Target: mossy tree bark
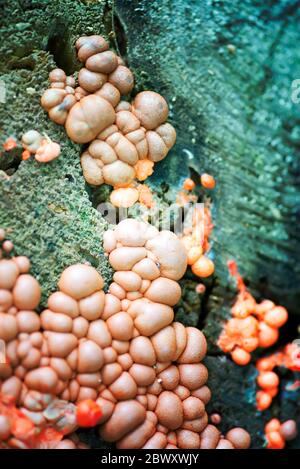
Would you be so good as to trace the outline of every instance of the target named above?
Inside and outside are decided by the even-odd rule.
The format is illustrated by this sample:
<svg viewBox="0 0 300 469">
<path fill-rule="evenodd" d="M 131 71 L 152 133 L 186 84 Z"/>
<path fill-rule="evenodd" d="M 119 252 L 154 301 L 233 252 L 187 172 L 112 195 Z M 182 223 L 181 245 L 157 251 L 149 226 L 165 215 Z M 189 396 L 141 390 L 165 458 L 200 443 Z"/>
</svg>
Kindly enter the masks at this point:
<svg viewBox="0 0 300 469">
<path fill-rule="evenodd" d="M 8 228 L 18 252 L 31 256 L 34 272 L 44 287 L 44 298 L 52 290 L 63 267 L 73 262 L 88 260 L 100 270 L 109 282 L 110 273 L 101 251 L 101 236 L 105 223 L 90 201 L 96 197 L 84 183 L 79 164 L 80 147 L 67 140 L 63 129 L 49 121 L 39 105 L 39 97 L 46 86 L 48 73 L 55 63 L 69 73 L 78 69 L 74 48 L 74 39 L 83 34 L 104 34 L 127 61 L 136 76 L 136 90 L 153 89 L 162 93 L 170 104 L 171 120 L 178 133 L 177 144 L 165 161 L 159 163 L 149 183 L 156 189 L 172 197 L 187 176 L 208 172 L 216 176 L 217 188 L 211 195 L 215 228 L 213 233 L 212 252 L 216 266 L 215 280 L 207 283 L 207 292 L 202 301 L 192 293 L 197 280 L 189 274 L 183 284 L 185 295 L 177 314 L 187 322 L 204 326 L 209 342 L 209 364 L 212 387 L 216 394 L 210 408 L 222 411 L 224 430 L 233 424 L 244 425 L 254 435 L 254 446 L 261 446 L 263 423 L 272 415 L 268 410 L 262 419 L 255 409 L 255 370 L 252 365 L 242 370 L 220 355 L 215 343 L 235 293 L 234 284 L 228 279 L 227 260 L 234 258 L 256 299 L 269 298 L 289 308 L 292 320 L 282 333 L 282 343 L 295 337 L 299 313 L 300 251 L 299 181 L 300 105 L 291 101 L 291 82 L 300 77 L 300 58 L 299 1 L 282 0 L 221 2 L 216 0 L 117 0 L 113 1 L 47 0 L 3 1 L 0 53 L 0 73 L 7 89 L 7 103 L 1 106 L 1 145 L 9 135 L 19 139 L 29 127 L 44 132 L 62 145 L 62 156 L 47 167 L 30 160 L 19 165 L 21 149 L 0 155 L 1 178 L 0 224 Z M 297 392 L 287 393 L 283 386 L 271 411 L 288 418 L 296 415 Z M 284 386 L 292 376 L 286 374 Z"/>
</svg>

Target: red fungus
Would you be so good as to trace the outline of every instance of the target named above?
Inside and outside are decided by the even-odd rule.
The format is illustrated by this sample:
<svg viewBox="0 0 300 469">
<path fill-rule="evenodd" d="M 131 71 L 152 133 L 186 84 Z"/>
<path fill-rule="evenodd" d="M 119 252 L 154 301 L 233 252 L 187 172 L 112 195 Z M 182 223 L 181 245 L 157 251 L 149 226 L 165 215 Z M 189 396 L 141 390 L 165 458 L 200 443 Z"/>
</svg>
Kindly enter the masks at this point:
<svg viewBox="0 0 300 469">
<path fill-rule="evenodd" d="M 103 414 L 99 405 L 94 401 L 90 399 L 85 400 L 80 402 L 77 406 L 77 422 L 79 426 L 84 427 L 92 427 L 96 426 L 99 422 Z"/>
<path fill-rule="evenodd" d="M 17 143 L 15 139 L 13 137 L 9 137 L 3 144 L 2 147 L 3 145 L 4 150 L 8 152 L 17 147 Z"/>
</svg>

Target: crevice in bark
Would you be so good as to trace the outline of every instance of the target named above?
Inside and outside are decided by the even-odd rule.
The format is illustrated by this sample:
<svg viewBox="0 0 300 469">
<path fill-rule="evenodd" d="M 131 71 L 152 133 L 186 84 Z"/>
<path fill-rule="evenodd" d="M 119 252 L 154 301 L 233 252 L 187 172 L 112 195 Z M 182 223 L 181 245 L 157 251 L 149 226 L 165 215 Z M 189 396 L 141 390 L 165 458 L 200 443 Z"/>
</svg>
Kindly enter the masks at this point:
<svg viewBox="0 0 300 469">
<path fill-rule="evenodd" d="M 7 68 L 10 70 L 25 70 L 34 71 L 36 64 L 34 60 L 31 56 L 24 57 L 20 58 L 12 58 L 9 62 L 8 60 Z"/>
<path fill-rule="evenodd" d="M 270 21 L 270 20 L 274 21 L 279 20 L 279 21 L 284 20 L 291 16 L 297 11 L 300 6 L 300 1 L 295 1 L 297 2 L 292 2 L 285 5 L 279 13 L 275 15 L 270 14 L 270 9 L 263 10 L 260 16 L 263 20 Z"/>
<path fill-rule="evenodd" d="M 213 279 L 210 285 L 206 286 L 206 289 L 202 297 L 201 302 L 201 309 L 199 315 L 199 319 L 197 325 L 197 326 L 201 331 L 205 326 L 206 321 L 209 316 L 210 312 L 210 307 L 209 305 L 210 297 L 213 292 L 215 285 L 216 280 L 214 279 Z"/>
<path fill-rule="evenodd" d="M 52 54 L 55 62 L 58 68 L 62 68 L 68 76 L 74 73 L 76 68 L 75 66 L 76 62 L 75 55 L 75 47 L 72 57 L 69 50 L 70 46 L 70 35 L 67 25 L 62 23 L 57 22 L 53 27 L 49 35 L 46 50 Z"/>
<path fill-rule="evenodd" d="M 123 59 L 127 59 L 127 39 L 124 27 L 123 26 L 121 20 L 115 10 L 113 8 L 112 15 L 112 22 L 116 45 L 118 52 Z"/>
<path fill-rule="evenodd" d="M 13 150 L 7 155 L 9 156 L 6 156 L 7 154 L 1 152 L 0 155 L 0 172 L 1 174 L 1 170 L 9 177 L 13 175 L 18 169 L 21 163 L 20 150 Z"/>
</svg>

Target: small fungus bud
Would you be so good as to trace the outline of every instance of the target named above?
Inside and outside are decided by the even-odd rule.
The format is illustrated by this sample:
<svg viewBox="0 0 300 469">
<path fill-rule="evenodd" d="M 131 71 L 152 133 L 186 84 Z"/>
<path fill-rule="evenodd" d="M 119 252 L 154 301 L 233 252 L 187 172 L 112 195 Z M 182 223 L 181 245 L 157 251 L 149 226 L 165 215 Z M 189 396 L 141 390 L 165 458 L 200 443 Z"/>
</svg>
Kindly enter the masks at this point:
<svg viewBox="0 0 300 469">
<path fill-rule="evenodd" d="M 214 189 L 216 184 L 214 177 L 206 173 L 205 173 L 201 175 L 200 181 L 202 186 L 207 189 Z"/>
</svg>

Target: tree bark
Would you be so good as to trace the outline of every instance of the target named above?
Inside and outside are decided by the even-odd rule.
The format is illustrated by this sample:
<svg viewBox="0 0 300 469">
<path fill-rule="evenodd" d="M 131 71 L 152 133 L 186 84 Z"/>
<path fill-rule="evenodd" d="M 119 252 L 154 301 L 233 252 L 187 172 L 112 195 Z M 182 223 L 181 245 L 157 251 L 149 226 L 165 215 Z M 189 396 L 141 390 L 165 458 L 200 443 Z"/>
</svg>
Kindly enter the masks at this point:
<svg viewBox="0 0 300 469">
<path fill-rule="evenodd" d="M 268 298 L 290 309 L 290 319 L 281 336 L 281 344 L 291 340 L 297 335 L 300 293 L 300 239 L 299 186 L 300 104 L 291 102 L 291 82 L 300 77 L 299 42 L 300 2 L 295 0 L 252 0 L 223 2 L 215 0 L 97 0 L 91 1 L 69 0 L 11 0 L 1 2 L 0 78 L 6 89 L 6 103 L 1 105 L 1 146 L 10 135 L 19 141 L 23 133 L 31 128 L 44 132 L 62 145 L 62 155 L 50 166 L 42 166 L 32 160 L 20 163 L 21 145 L 9 153 L 0 151 L 0 225 L 7 229 L 18 253 L 31 257 L 33 272 L 43 285 L 43 302 L 54 287 L 63 268 L 74 262 L 89 261 L 104 275 L 107 285 L 112 275 L 100 248 L 105 222 L 95 207 L 106 191 L 94 192 L 84 183 L 79 163 L 80 147 L 69 141 L 62 128 L 49 121 L 38 101 L 47 84 L 48 74 L 55 64 L 71 74 L 80 68 L 73 48 L 76 37 L 88 34 L 104 34 L 135 73 L 136 83 L 134 93 L 150 88 L 163 94 L 170 104 L 170 119 L 178 134 L 176 145 L 165 160 L 157 165 L 148 183 L 170 202 L 186 177 L 208 172 L 217 179 L 217 188 L 210 195 L 214 226 L 211 254 L 217 266 L 214 281 L 207 281 L 207 293 L 200 300 L 193 290 L 198 280 L 189 273 L 182 283 L 184 298 L 177 310 L 178 317 L 187 323 L 203 327 L 209 342 L 209 367 L 214 398 L 210 408 L 223 414 L 222 429 L 226 429 L 234 424 L 246 427 L 252 433 L 254 446 L 262 446 L 263 423 L 271 417 L 269 410 L 260 417 L 255 410 L 255 369 L 253 364 L 242 370 L 225 357 L 219 357 L 220 351 L 215 344 L 235 294 L 235 284 L 229 279 L 226 262 L 234 258 L 251 291 L 257 299 Z M 287 418 L 299 417 L 296 392 L 288 394 L 283 387 L 274 404 L 275 412 Z"/>
</svg>

